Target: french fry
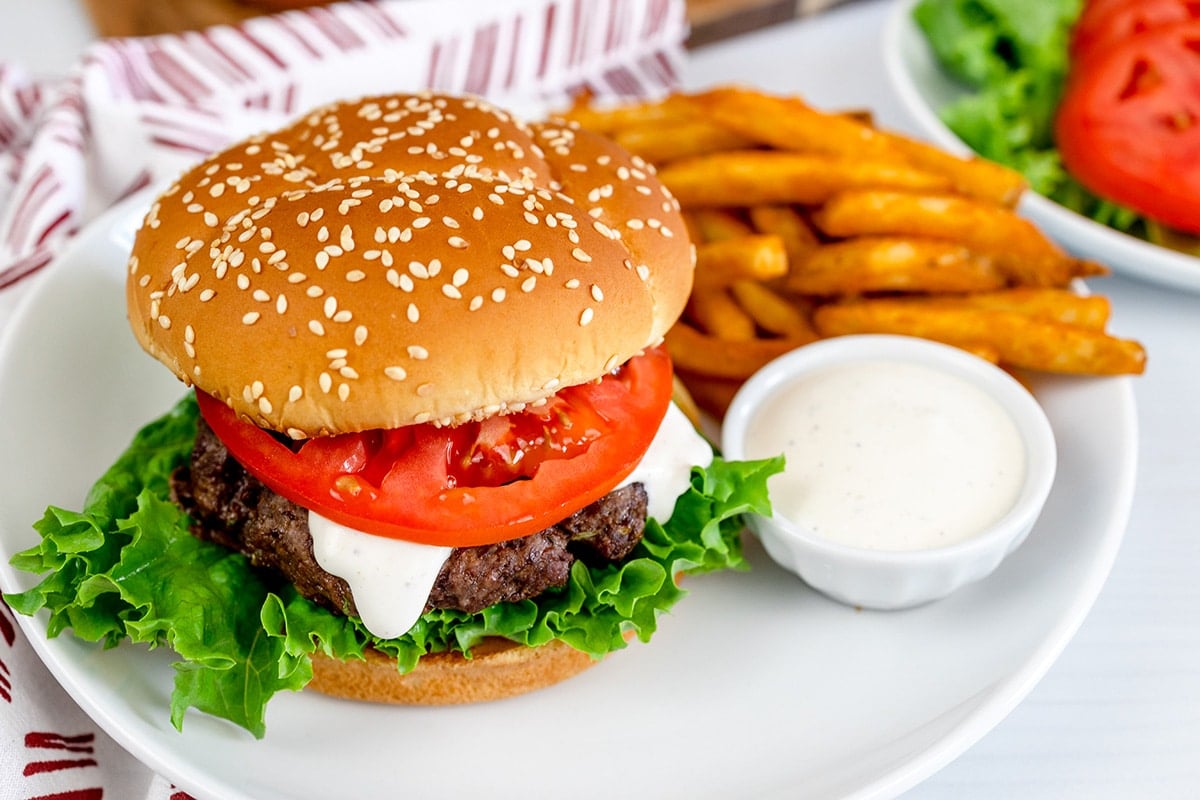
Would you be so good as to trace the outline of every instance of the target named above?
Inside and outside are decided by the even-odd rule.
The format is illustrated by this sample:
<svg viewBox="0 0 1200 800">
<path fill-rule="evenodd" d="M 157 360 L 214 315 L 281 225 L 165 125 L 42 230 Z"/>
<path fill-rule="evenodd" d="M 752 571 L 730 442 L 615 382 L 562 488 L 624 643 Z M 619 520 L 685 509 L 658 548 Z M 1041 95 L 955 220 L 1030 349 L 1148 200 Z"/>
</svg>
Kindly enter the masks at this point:
<svg viewBox="0 0 1200 800">
<path fill-rule="evenodd" d="M 724 416 L 742 382 L 737 379 L 719 378 L 692 372 L 677 373 L 698 406 L 719 420 Z"/>
<path fill-rule="evenodd" d="M 814 223 L 826 234 L 835 238 L 876 235 L 919 236 L 958 242 L 979 254 L 992 258 L 1014 284 L 1040 286 L 1066 286 L 1076 276 L 1094 274 L 1092 265 L 1070 257 L 1045 237 L 1033 224 L 1006 208 L 951 194 L 906 192 L 883 189 L 838 192 L 813 214 Z"/>
<path fill-rule="evenodd" d="M 970 292 L 995 290 L 1006 286 L 1006 279 L 991 259 L 978 256 L 956 242 L 916 237 L 862 236 L 819 246 L 799 262 L 792 264 L 784 285 L 792 292 L 822 296 L 851 295 L 880 291 L 923 292 Z"/>
<path fill-rule="evenodd" d="M 748 208 L 748 214 L 751 225 L 760 233 L 778 235 L 783 241 L 790 265 L 797 263 L 820 244 L 820 239 L 801 213 L 795 207 L 787 205 L 761 205 Z"/>
<path fill-rule="evenodd" d="M 694 110 L 679 96 L 658 101 L 635 102 L 603 106 L 594 105 L 587 94 L 576 95 L 571 107 L 557 116 L 578 124 L 584 129 L 610 136 L 619 130 L 654 124 L 670 124 L 695 117 Z"/>
<path fill-rule="evenodd" d="M 710 377 L 738 380 L 744 380 L 773 359 L 812 340 L 804 337 L 759 338 L 744 342 L 733 342 L 705 334 L 685 322 L 679 321 L 669 330 L 665 338 L 668 351 L 677 367 L 682 370 Z"/>
<path fill-rule="evenodd" d="M 991 161 L 976 156 L 960 158 L 923 142 L 891 134 L 889 138 L 912 164 L 946 176 L 955 190 L 969 197 L 1010 208 L 1014 207 L 1027 186 L 1024 176 L 1014 170 Z"/>
<path fill-rule="evenodd" d="M 729 151 L 672 162 L 658 171 L 659 177 L 684 207 L 741 207 L 774 204 L 817 204 L 844 190 L 878 187 L 917 191 L 945 191 L 949 185 L 945 178 L 916 168 L 883 160 L 866 160 L 774 151 Z"/>
<path fill-rule="evenodd" d="M 1107 298 L 1096 295 L 1081 295 L 1066 289 L 1046 288 L 1015 288 L 998 291 L 967 294 L 950 298 L 939 298 L 927 301 L 947 306 L 1008 311 L 1047 321 L 1073 325 L 1097 331 L 1104 331 L 1110 318 L 1110 304 Z"/>
<path fill-rule="evenodd" d="M 672 401 L 682 411 L 695 428 L 700 429 L 702 425 L 702 416 L 700 412 L 700 408 L 688 386 L 679 373 L 675 371 L 673 379 Z"/>
<path fill-rule="evenodd" d="M 696 287 L 727 286 L 742 279 L 769 280 L 782 277 L 788 270 L 786 253 L 781 239 L 777 236 L 761 235 L 752 235 L 700 244 L 697 248 L 697 264 L 695 272 L 695 283 Z"/>
<path fill-rule="evenodd" d="M 744 137 L 776 148 L 860 159 L 884 159 L 912 165 L 945 176 L 955 190 L 967 195 L 1010 207 L 1014 205 L 1025 186 L 1024 178 L 1013 170 L 979 158 L 961 158 L 910 138 L 877 129 L 848 115 L 832 114 L 813 109 L 798 98 L 773 96 L 745 89 L 726 87 L 694 95 L 690 99 L 698 111 Z"/>
<path fill-rule="evenodd" d="M 705 119 L 664 119 L 645 124 L 630 125 L 612 132 L 612 138 L 625 149 L 657 165 L 685 158 L 723 151 L 747 149 L 753 147 L 753 143 L 729 129 Z"/>
<path fill-rule="evenodd" d="M 730 288 L 734 298 L 752 319 L 758 328 L 777 335 L 798 338 L 817 338 L 809 322 L 806 314 L 799 304 L 777 293 L 763 283 L 749 280 L 741 280 L 733 283 Z"/>
<path fill-rule="evenodd" d="M 959 348 L 995 365 L 1000 365 L 1000 355 L 995 347 L 987 344 L 967 343 L 955 345 Z"/>
<path fill-rule="evenodd" d="M 700 242 L 713 242 L 750 236 L 756 232 L 752 226 L 732 210 L 716 208 L 700 208 L 689 212 Z"/>
<path fill-rule="evenodd" d="M 857 333 L 888 333 L 918 336 L 954 345 L 987 346 L 995 349 L 1002 364 L 1014 367 L 1061 373 L 1101 375 L 1140 374 L 1145 369 L 1145 351 L 1137 342 L 1117 338 L 1096 330 L 1046 321 L 1011 311 L 948 307 L 944 305 L 887 299 L 837 302 L 818 307 L 814 313 L 814 326 L 823 337 Z"/>
<path fill-rule="evenodd" d="M 756 337 L 756 325 L 754 319 L 736 302 L 725 287 L 702 287 L 695 290 L 690 297 L 687 310 L 691 318 L 706 332 L 718 338 L 729 341 L 747 342 Z"/>
</svg>

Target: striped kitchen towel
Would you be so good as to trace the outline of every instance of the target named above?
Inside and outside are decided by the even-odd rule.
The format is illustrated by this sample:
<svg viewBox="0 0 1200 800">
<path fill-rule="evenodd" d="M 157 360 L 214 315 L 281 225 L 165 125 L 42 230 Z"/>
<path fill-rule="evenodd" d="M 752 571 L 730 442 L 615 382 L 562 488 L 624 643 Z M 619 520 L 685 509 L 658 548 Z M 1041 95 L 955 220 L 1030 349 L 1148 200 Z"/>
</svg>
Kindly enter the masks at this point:
<svg viewBox="0 0 1200 800">
<path fill-rule="evenodd" d="M 482 95 L 519 113 L 535 113 L 584 88 L 599 96 L 654 96 L 676 85 L 687 29 L 684 0 L 380 0 L 335 3 L 182 34 L 98 41 L 86 50 L 72 73 L 58 81 L 32 81 L 17 65 L 0 63 L 0 296 L 49 264 L 65 242 L 100 211 L 139 188 L 174 177 L 187 166 L 229 142 L 277 125 L 306 109 L 334 99 L 425 88 Z"/>
</svg>

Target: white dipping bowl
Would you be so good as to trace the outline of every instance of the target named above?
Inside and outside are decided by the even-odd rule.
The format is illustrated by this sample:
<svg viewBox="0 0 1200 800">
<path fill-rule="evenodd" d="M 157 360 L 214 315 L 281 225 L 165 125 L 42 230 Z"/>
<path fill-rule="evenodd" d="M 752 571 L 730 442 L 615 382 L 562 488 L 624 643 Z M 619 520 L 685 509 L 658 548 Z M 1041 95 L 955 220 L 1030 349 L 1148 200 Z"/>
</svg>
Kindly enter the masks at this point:
<svg viewBox="0 0 1200 800">
<path fill-rule="evenodd" d="M 750 515 L 748 524 L 773 559 L 815 589 L 843 603 L 862 608 L 890 610 L 914 607 L 942 598 L 966 584 L 985 578 L 1024 541 L 1039 515 L 1052 486 L 1057 460 L 1053 431 L 1041 407 L 1026 388 L 1004 370 L 957 348 L 913 337 L 886 335 L 851 335 L 824 340 L 796 349 L 764 366 L 739 389 L 723 421 L 721 439 L 724 457 L 733 460 L 763 456 L 746 452 L 747 429 L 768 400 L 800 378 L 836 366 L 862 362 L 897 361 L 940 370 L 978 386 L 1007 412 L 1023 441 L 1026 457 L 1024 480 L 1013 506 L 989 527 L 956 543 L 918 550 L 885 550 L 848 546 L 817 535 L 779 513 L 773 516 Z"/>
</svg>

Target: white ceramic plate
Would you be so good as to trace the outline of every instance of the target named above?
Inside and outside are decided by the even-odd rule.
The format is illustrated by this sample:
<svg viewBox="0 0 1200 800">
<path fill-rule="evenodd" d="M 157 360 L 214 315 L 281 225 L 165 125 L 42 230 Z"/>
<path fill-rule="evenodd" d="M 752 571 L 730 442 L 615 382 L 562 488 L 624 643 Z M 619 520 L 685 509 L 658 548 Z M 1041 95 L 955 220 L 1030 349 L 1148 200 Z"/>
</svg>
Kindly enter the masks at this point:
<svg viewBox="0 0 1200 800">
<path fill-rule="evenodd" d="M 1046 233 L 1076 255 L 1108 265 L 1116 273 L 1176 288 L 1200 292 L 1200 258 L 1161 247 L 1104 226 L 1032 192 L 1027 192 L 1020 203 L 1020 211 Z M 917 0 L 897 0 L 884 27 L 882 46 L 885 71 L 897 96 L 922 133 L 935 143 L 953 152 L 966 153 L 970 150 L 939 118 L 938 110 L 967 91 L 938 65 L 926 40 L 913 20 L 911 12 Z"/>
<path fill-rule="evenodd" d="M 636 644 L 569 682 L 528 696 L 474 707 L 419 709 L 363 705 L 307 693 L 278 695 L 267 712 L 268 735 L 259 742 L 231 724 L 190 712 L 181 735 L 167 721 L 171 655 L 127 645 L 107 651 L 66 636 L 47 641 L 44 617 L 20 618 L 35 648 L 69 693 L 123 746 L 193 796 L 225 800 L 444 795 L 525 798 L 565 793 L 575 797 L 739 797 L 890 798 L 925 778 L 978 740 L 1022 699 L 1053 662 L 1084 617 L 1108 574 L 1124 530 L 1133 489 L 1136 452 L 1135 409 L 1128 379 L 1055 379 L 1037 386 L 1060 444 L 1058 480 L 1041 519 L 1025 544 L 991 577 L 933 605 L 900 613 L 859 612 L 821 597 L 767 560 L 754 542 L 747 543 L 753 571 L 707 576 L 688 581 L 692 594 L 668 617 L 651 645 Z M 89 486 L 141 425 L 162 412 L 184 391 L 164 369 L 140 351 L 126 327 L 122 266 L 145 196 L 117 208 L 83 234 L 22 305 L 0 348 L 0 581 L 8 589 L 29 587 L 35 580 L 8 567 L 9 556 L 37 541 L 30 525 L 49 503 L 77 508 Z"/>
</svg>

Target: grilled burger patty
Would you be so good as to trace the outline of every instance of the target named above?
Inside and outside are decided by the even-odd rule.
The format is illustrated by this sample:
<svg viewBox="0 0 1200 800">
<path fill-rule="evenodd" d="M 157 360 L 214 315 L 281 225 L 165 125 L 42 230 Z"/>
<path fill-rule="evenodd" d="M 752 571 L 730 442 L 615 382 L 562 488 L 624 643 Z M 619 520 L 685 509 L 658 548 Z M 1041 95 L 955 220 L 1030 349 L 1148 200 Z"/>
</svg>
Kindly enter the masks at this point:
<svg viewBox="0 0 1200 800">
<path fill-rule="evenodd" d="M 307 510 L 274 493 L 243 468 L 201 419 L 190 464 L 172 475 L 173 498 L 193 518 L 192 534 L 245 554 L 254 566 L 275 570 L 292 582 L 305 597 L 348 615 L 358 615 L 348 583 L 322 569 L 314 557 Z M 536 596 L 549 588 L 565 585 L 573 561 L 578 557 L 590 564 L 622 561 L 642 539 L 648 499 L 641 483 L 634 483 L 616 490 L 554 526 L 525 537 L 495 544 L 454 549 L 439 574 L 425 608 L 456 609 L 472 613 L 501 601 L 513 602 Z"/>
</svg>

